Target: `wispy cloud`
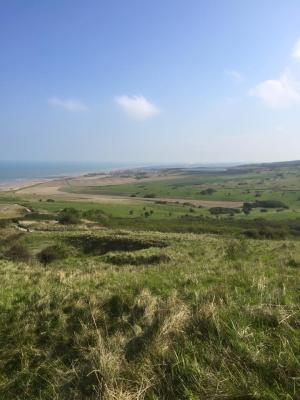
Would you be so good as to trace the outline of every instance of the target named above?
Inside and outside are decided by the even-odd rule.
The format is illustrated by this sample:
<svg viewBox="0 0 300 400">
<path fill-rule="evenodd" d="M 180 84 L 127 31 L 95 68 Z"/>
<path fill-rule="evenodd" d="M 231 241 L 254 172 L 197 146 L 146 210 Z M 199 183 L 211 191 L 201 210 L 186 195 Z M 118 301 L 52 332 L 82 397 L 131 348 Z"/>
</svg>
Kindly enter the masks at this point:
<svg viewBox="0 0 300 400">
<path fill-rule="evenodd" d="M 226 75 L 227 75 L 236 83 L 241 83 L 244 79 L 243 75 L 238 71 L 236 70 L 225 70 Z"/>
<path fill-rule="evenodd" d="M 250 90 L 248 94 L 259 98 L 268 106 L 274 108 L 284 108 L 292 106 L 296 104 L 300 104 L 300 82 L 294 79 L 291 74 L 289 68 L 286 68 L 285 72 L 277 79 L 272 79 L 266 80 L 260 83 L 255 87 Z M 291 56 L 295 59 L 300 60 L 300 37 L 299 37 L 293 49 Z"/>
<path fill-rule="evenodd" d="M 300 102 L 300 94 L 297 82 L 293 80 L 288 70 L 277 80 L 267 80 L 260 83 L 249 92 L 250 96 L 255 96 L 259 98 L 268 106 L 274 108 L 285 108 L 293 105 Z"/>
<path fill-rule="evenodd" d="M 131 96 L 124 95 L 122 96 L 115 97 L 115 101 L 122 110 L 131 117 L 140 120 L 144 120 L 148 119 L 157 115 L 160 111 L 155 105 L 142 96 L 135 96 L 137 95 Z"/>
<path fill-rule="evenodd" d="M 54 107 L 62 108 L 63 109 L 70 112 L 83 112 L 88 111 L 88 107 L 81 101 L 76 99 L 63 99 L 55 97 L 53 97 L 48 99 L 48 104 Z"/>
<path fill-rule="evenodd" d="M 300 60 L 300 37 L 299 37 L 294 47 L 292 55 L 293 58 Z"/>
</svg>

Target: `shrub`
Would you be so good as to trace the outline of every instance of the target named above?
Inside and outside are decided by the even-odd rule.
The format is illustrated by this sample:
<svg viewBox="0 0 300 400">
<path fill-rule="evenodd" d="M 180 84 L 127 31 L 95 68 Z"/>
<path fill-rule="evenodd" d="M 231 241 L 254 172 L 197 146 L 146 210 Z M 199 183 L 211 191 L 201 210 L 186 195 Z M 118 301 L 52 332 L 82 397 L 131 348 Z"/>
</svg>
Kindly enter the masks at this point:
<svg viewBox="0 0 300 400">
<path fill-rule="evenodd" d="M 8 221 L 4 219 L 0 219 L 0 228 L 4 228 L 8 225 Z"/>
<path fill-rule="evenodd" d="M 216 190 L 212 188 L 208 188 L 206 189 L 201 191 L 200 194 L 203 195 L 211 195 L 216 192 Z"/>
<path fill-rule="evenodd" d="M 45 248 L 40 251 L 37 256 L 39 261 L 43 264 L 46 265 L 53 262 L 53 261 L 64 258 L 65 254 L 64 250 L 60 247 L 56 245 L 52 245 Z"/>
<path fill-rule="evenodd" d="M 13 245 L 5 252 L 5 256 L 9 259 L 13 261 L 21 261 L 28 262 L 30 259 L 30 254 L 28 250 L 24 245 L 18 243 Z"/>
<path fill-rule="evenodd" d="M 66 225 L 69 224 L 78 224 L 80 221 L 80 215 L 79 211 L 73 208 L 64 208 L 58 215 L 58 219 L 59 223 Z"/>
<path fill-rule="evenodd" d="M 244 203 L 243 205 L 243 209 L 242 207 L 244 214 L 248 215 L 249 213 L 250 215 L 250 213 L 252 209 L 252 207 L 250 203 Z"/>
<path fill-rule="evenodd" d="M 246 236 L 245 237 L 253 239 L 259 239 L 260 237 L 260 236 L 258 231 L 254 229 L 250 230 L 247 230 L 242 233 Z"/>
<path fill-rule="evenodd" d="M 300 261 L 293 259 L 295 258 L 290 258 L 287 263 L 288 266 L 291 267 L 296 268 L 300 268 Z"/>
<path fill-rule="evenodd" d="M 126 252 L 125 253 L 109 254 L 105 257 L 105 262 L 110 263 L 116 265 L 133 265 L 137 266 L 144 265 L 152 265 L 169 262 L 170 258 L 168 255 L 163 253 L 159 254 L 137 254 Z"/>
<path fill-rule="evenodd" d="M 36 211 L 34 212 L 32 212 L 25 215 L 24 218 L 26 220 L 38 220 L 36 221 L 45 220 L 53 220 L 55 219 L 55 215 L 44 213 L 40 213 Z"/>
<path fill-rule="evenodd" d="M 244 203 L 243 206 L 243 210 L 245 213 L 249 213 L 253 208 L 277 208 L 288 209 L 289 207 L 284 203 L 280 201 L 276 200 L 256 200 L 256 201 L 252 203 L 248 202 Z M 245 212 L 245 210 L 247 211 L 249 212 Z"/>
<path fill-rule="evenodd" d="M 188 202 L 183 202 L 182 205 L 185 206 L 191 207 L 195 207 L 192 203 Z"/>
<path fill-rule="evenodd" d="M 281 208 L 288 209 L 289 207 L 284 203 L 280 201 L 276 200 L 256 200 L 254 204 L 254 207 L 261 208 Z"/>
<path fill-rule="evenodd" d="M 89 210 L 83 213 L 83 217 L 93 221 L 95 221 L 104 225 L 106 225 L 109 219 L 108 215 L 105 214 L 102 210 L 98 209 L 92 210 L 94 209 L 90 210 Z"/>
<path fill-rule="evenodd" d="M 109 252 L 120 251 L 133 251 L 145 249 L 152 247 L 157 247 L 162 248 L 167 246 L 166 242 L 162 240 L 148 240 L 138 239 L 127 237 L 117 237 L 119 236 L 111 237 L 100 237 L 89 235 L 78 236 L 70 237 L 69 240 L 70 243 L 77 248 L 82 249 L 85 254 L 101 255 L 105 254 Z"/>
<path fill-rule="evenodd" d="M 213 207 L 209 209 L 210 213 L 213 215 L 229 214 L 231 215 L 235 214 L 240 213 L 240 210 L 238 209 L 233 208 L 217 207 Z"/>
<path fill-rule="evenodd" d="M 247 230 L 243 232 L 246 237 L 256 239 L 285 239 L 287 235 L 287 232 L 283 229 L 278 228 L 274 228 L 270 226 L 264 226 L 266 227 L 261 227 L 258 229 Z"/>
</svg>

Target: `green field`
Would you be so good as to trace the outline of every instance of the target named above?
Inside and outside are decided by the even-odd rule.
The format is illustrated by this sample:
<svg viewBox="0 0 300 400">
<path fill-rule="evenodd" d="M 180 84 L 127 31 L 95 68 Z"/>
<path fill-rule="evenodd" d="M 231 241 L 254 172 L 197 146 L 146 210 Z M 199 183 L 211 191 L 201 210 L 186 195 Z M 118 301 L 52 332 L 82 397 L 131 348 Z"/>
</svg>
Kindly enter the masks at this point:
<svg viewBox="0 0 300 400">
<path fill-rule="evenodd" d="M 157 175 L 147 173 L 147 179 L 137 179 L 137 182 L 128 184 L 88 186 L 75 184 L 73 179 L 68 180 L 66 185 L 60 188 L 61 196 L 51 198 L 35 195 L 22 195 L 20 192 L 0 195 L 0 203 L 4 208 L 11 204 L 11 213 L 17 204 L 33 211 L 24 217 L 28 220 L 42 220 L 45 212 L 55 219 L 63 208 L 73 208 L 79 211 L 83 220 L 87 223 L 92 223 L 109 228 L 127 228 L 135 230 L 146 230 L 168 232 L 184 232 L 244 235 L 252 237 L 272 238 L 300 237 L 300 165 L 294 165 L 277 168 L 264 167 L 232 169 L 225 171 L 165 171 L 157 181 Z M 233 201 L 239 204 L 260 202 L 267 206 L 256 206 L 246 213 L 241 206 L 233 204 L 234 210 L 226 209 L 226 205 Z M 126 202 L 110 201 L 111 196 L 118 198 L 126 198 Z M 220 211 L 212 212 L 215 202 L 219 202 Z M 269 207 L 268 202 L 278 202 L 283 206 Z M 101 204 L 92 197 L 102 196 Z M 84 200 L 79 197 L 83 194 L 90 197 Z M 201 201 L 209 202 L 202 208 Z M 67 196 L 80 196 L 71 200 Z M 1 213 L 0 218 L 5 219 L 5 214 Z M 20 214 L 14 215 L 21 221 Z M 33 190 L 39 190 L 36 184 Z M 199 201 L 196 205 L 192 201 Z"/>
<path fill-rule="evenodd" d="M 186 199 L 187 202 L 191 200 L 252 202 L 256 200 L 264 201 L 267 200 L 277 200 L 286 204 L 289 208 L 285 210 L 268 210 L 262 217 L 269 220 L 277 220 L 292 219 L 300 217 L 300 165 L 291 167 L 278 169 L 266 168 L 258 168 L 251 170 L 237 170 L 233 169 L 223 172 L 206 172 L 190 173 L 184 172 L 181 177 L 174 177 L 171 173 L 169 177 L 158 181 L 149 179 L 142 182 L 138 182 L 129 184 L 107 185 L 103 186 L 83 186 L 85 187 L 72 186 L 72 181 L 65 187 L 61 190 L 71 193 L 77 193 L 94 195 L 121 196 L 131 197 L 141 199 L 153 199 L 157 198 L 161 199 Z M 262 216 L 261 211 L 256 209 L 249 215 L 238 215 L 237 218 L 258 218 Z M 206 210 L 201 210 L 200 215 L 207 215 Z"/>
<path fill-rule="evenodd" d="M 223 174 L 219 172 L 211 173 L 186 174 L 180 178 L 165 179 L 158 181 L 146 181 L 129 184 L 99 186 L 75 187 L 71 184 L 63 190 L 71 192 L 125 196 L 147 197 L 153 195 L 157 197 L 180 198 L 207 200 L 234 201 L 251 201 L 258 197 L 264 200 L 273 199 L 283 199 L 291 206 L 300 207 L 300 167 L 283 172 L 271 171 L 242 172 L 238 173 L 234 172 L 224 172 Z M 215 191 L 211 194 L 202 193 L 209 187 Z"/>
</svg>

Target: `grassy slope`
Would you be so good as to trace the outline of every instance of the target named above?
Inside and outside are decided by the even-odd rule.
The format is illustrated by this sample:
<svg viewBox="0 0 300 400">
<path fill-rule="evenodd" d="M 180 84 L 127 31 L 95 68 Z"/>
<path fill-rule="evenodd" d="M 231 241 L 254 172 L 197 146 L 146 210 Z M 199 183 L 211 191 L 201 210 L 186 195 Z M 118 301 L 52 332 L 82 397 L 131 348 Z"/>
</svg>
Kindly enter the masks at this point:
<svg viewBox="0 0 300 400">
<path fill-rule="evenodd" d="M 4 260 L 0 261 L 0 277 L 2 284 L 0 295 L 0 398 L 29 400 L 42 399 L 171 399 L 296 399 L 300 389 L 300 326 L 299 293 L 300 243 L 296 241 L 268 241 L 236 240 L 206 235 L 143 233 L 107 231 L 98 234 L 96 240 L 87 238 L 88 232 L 36 232 L 16 238 L 14 232 L 1 230 L 1 248 L 2 252 L 16 240 L 26 246 L 34 257 L 28 264 Z M 34 254 L 49 244 L 58 244 L 64 247 L 67 257 L 45 267 L 36 261 Z M 154 246 L 136 251 L 103 251 L 104 245 L 106 250 L 113 250 L 116 240 L 120 249 L 122 241 Z M 84 252 L 82 245 L 91 239 L 96 246 Z M 155 255 L 161 263 L 149 263 Z"/>
</svg>

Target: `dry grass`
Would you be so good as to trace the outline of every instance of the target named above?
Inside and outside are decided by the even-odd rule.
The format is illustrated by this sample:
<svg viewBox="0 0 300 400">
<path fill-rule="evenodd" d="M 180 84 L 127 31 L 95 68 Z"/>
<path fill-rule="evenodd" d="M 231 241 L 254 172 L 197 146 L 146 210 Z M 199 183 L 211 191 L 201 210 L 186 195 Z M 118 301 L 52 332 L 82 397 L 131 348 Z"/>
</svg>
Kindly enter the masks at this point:
<svg viewBox="0 0 300 400">
<path fill-rule="evenodd" d="M 136 257 L 147 252 L 168 252 L 168 262 L 143 266 L 132 264 L 113 265 L 102 255 L 85 254 L 71 242 L 70 237 L 78 237 L 79 232 L 46 232 L 13 236 L 12 232 L 2 233 L 1 244 L 3 251 L 12 239 L 26 245 L 32 256 L 30 264 L 0 260 L 0 277 L 2 284 L 0 295 L 0 398 L 25 400 L 56 399 L 92 400 L 225 399 L 296 399 L 299 392 L 300 362 L 300 319 L 299 298 L 300 270 L 288 260 L 297 260 L 300 253 L 299 242 L 241 241 L 211 236 L 147 233 L 99 233 L 94 243 L 107 243 L 107 239 L 125 238 L 133 243 L 169 243 L 167 248 L 132 249 L 123 253 Z M 54 244 L 65 245 L 66 258 L 42 267 L 34 256 L 41 249 Z M 241 252 L 241 246 L 247 249 L 246 253 Z"/>
</svg>

